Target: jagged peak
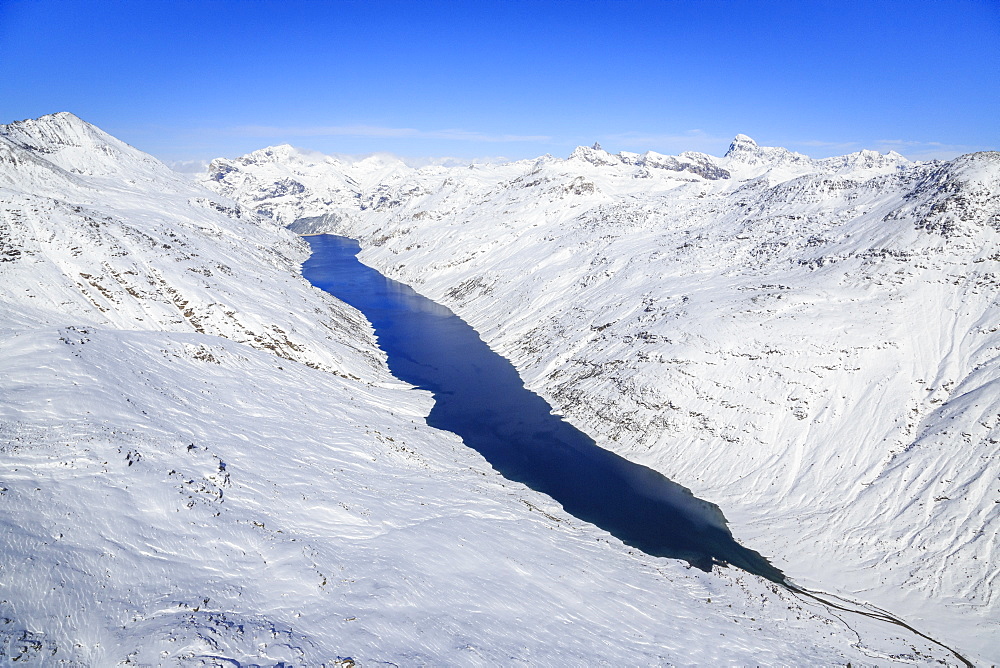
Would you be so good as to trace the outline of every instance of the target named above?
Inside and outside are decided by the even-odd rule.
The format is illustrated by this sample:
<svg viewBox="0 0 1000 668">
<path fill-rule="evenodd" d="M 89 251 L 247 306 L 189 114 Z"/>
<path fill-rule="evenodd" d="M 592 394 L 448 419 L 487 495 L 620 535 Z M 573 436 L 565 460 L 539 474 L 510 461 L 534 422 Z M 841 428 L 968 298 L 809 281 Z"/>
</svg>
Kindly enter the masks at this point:
<svg viewBox="0 0 1000 668">
<path fill-rule="evenodd" d="M 599 143 L 595 143 L 593 147 L 579 146 L 572 152 L 568 159 L 571 160 L 583 160 L 596 165 L 614 164 L 620 161 L 617 158 L 600 147 Z"/>
<path fill-rule="evenodd" d="M 734 157 L 746 153 L 756 152 L 760 147 L 752 138 L 744 134 L 737 134 L 732 141 L 724 157 Z"/>
<path fill-rule="evenodd" d="M 815 160 L 815 164 L 822 168 L 842 173 L 862 170 L 891 171 L 902 168 L 913 163 L 901 155 L 893 151 L 883 154 L 871 149 L 863 149 L 854 153 Z"/>
<path fill-rule="evenodd" d="M 724 157 L 724 162 L 731 166 L 742 165 L 746 167 L 769 169 L 782 166 L 796 165 L 802 169 L 818 163 L 806 155 L 794 152 L 782 147 L 760 146 L 752 139 L 746 135 L 738 134 L 734 139 Z"/>
<path fill-rule="evenodd" d="M 730 173 L 715 163 L 715 159 L 703 154 L 687 152 L 680 158 L 649 150 L 641 154 L 622 150 L 616 155 L 599 148 L 579 146 L 567 159 L 585 161 L 597 166 L 610 165 L 629 166 L 639 168 L 649 168 L 677 172 L 688 172 L 712 180 L 730 178 Z"/>
</svg>

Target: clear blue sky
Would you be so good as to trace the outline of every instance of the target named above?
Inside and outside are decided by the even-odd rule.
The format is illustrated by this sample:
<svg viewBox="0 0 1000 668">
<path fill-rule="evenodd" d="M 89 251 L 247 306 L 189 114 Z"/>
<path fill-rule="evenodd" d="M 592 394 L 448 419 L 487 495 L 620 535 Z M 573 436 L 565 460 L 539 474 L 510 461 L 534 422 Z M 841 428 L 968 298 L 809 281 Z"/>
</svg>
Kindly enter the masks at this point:
<svg viewBox="0 0 1000 668">
<path fill-rule="evenodd" d="M 531 157 L 545 153 L 564 156 L 575 146 L 599 141 L 609 150 L 705 151 L 719 156 L 737 132 L 819 157 L 868 148 L 899 151 L 911 157 L 948 157 L 969 151 L 1000 148 L 1000 0 L 697 1 L 693 0 L 393 2 L 155 1 L 0 0 L 0 123 L 66 110 L 167 161 L 235 155 L 282 142 L 327 152 L 358 153 L 388 151 L 407 156 Z"/>
</svg>

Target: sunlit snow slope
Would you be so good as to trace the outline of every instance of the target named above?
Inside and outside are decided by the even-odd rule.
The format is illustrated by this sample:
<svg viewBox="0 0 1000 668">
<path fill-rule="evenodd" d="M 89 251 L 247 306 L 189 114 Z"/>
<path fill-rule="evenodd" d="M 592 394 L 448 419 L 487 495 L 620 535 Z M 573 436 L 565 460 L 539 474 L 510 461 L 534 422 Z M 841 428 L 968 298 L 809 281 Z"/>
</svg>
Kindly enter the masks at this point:
<svg viewBox="0 0 1000 668">
<path fill-rule="evenodd" d="M 729 568 L 708 574 L 636 553 L 597 529 L 572 519 L 548 499 L 500 477 L 453 436 L 425 426 L 431 398 L 389 377 L 368 325 L 357 312 L 308 285 L 298 270 L 308 250 L 293 234 L 232 201 L 183 181 L 161 164 L 68 113 L 0 126 L 0 581 L 0 661 L 5 665 L 373 665 L 448 665 L 743 664 L 930 663 L 955 657 L 915 635 L 860 617 L 842 620 L 822 607 Z"/>
<path fill-rule="evenodd" d="M 723 159 L 691 152 L 676 157 L 579 148 L 568 158 L 377 173 L 386 166 L 324 162 L 286 146 L 212 163 L 205 181 L 211 187 L 299 232 L 332 231 L 361 239 L 363 261 L 451 307 L 483 333 L 489 344 L 514 362 L 527 383 L 602 445 L 657 470 L 724 508 L 737 538 L 764 553 L 798 584 L 877 604 L 983 660 L 1000 661 L 1000 557 L 997 540 L 1000 505 L 1000 153 L 978 153 L 939 163 L 912 163 L 897 154 L 860 153 L 820 160 L 758 144 L 740 134 Z M 298 184 L 279 194 L 272 189 L 278 182 Z"/>
</svg>

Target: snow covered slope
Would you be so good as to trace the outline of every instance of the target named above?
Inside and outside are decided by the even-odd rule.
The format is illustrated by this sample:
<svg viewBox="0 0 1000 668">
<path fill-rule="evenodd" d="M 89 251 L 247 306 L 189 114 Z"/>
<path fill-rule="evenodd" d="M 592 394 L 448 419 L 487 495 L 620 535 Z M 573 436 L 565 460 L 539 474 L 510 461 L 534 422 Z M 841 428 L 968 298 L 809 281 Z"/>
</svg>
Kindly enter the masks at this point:
<svg viewBox="0 0 1000 668">
<path fill-rule="evenodd" d="M 950 653 L 900 629 L 858 615 L 844 621 L 823 606 L 731 569 L 707 574 L 632 551 L 603 532 L 567 516 L 547 498 L 501 478 L 454 437 L 425 426 L 430 398 L 393 380 L 361 314 L 308 285 L 298 273 L 307 248 L 287 230 L 169 172 L 164 166 L 67 113 L 0 127 L 0 612 L 0 661 L 5 665 L 344 665 L 380 663 L 453 665 L 730 664 L 934 663 L 955 660 Z"/>
<path fill-rule="evenodd" d="M 206 179 L 211 186 L 295 229 L 341 233 L 361 239 L 364 261 L 448 305 L 477 328 L 492 347 L 515 363 L 527 383 L 603 446 L 660 471 L 725 509 L 736 537 L 764 553 L 799 584 L 878 604 L 985 660 L 1000 661 L 1000 556 L 997 536 L 1000 513 L 1000 153 L 979 153 L 944 163 L 912 163 L 897 154 L 859 153 L 817 161 L 781 148 L 762 147 L 740 134 L 723 159 L 691 152 L 675 157 L 578 148 L 569 158 L 393 173 L 387 181 L 356 188 L 328 208 L 310 188 L 292 197 L 266 197 L 266 183 L 296 167 L 295 161 L 223 173 L 216 162 Z M 313 183 L 341 183 L 338 167 L 330 164 L 309 172 Z"/>
</svg>

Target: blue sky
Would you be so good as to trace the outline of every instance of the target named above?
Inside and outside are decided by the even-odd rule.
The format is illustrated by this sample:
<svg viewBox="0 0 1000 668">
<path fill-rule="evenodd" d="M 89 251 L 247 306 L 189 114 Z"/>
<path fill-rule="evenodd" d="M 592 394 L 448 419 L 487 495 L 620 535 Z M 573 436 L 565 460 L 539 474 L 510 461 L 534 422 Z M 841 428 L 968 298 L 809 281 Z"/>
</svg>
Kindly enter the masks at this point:
<svg viewBox="0 0 1000 668">
<path fill-rule="evenodd" d="M 1000 146 L 1000 0 L 726 1 L 702 0 L 535 2 L 481 0 L 454 2 L 155 1 L 0 0 L 0 123 L 66 110 L 167 161 L 233 156 L 268 145 L 288 143 L 325 152 L 360 153 L 387 151 L 406 156 L 506 157 L 565 156 L 577 145 L 599 141 L 607 150 L 703 151 L 721 156 L 734 134 L 746 133 L 764 145 L 782 145 L 820 158 L 867 148 L 898 151 L 913 158 L 946 157 Z"/>
</svg>

